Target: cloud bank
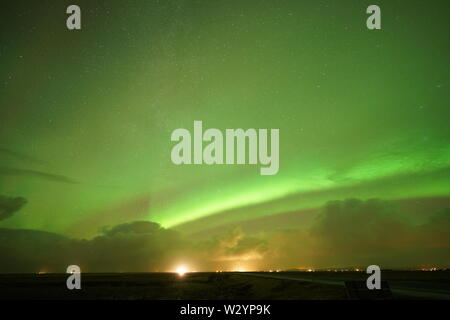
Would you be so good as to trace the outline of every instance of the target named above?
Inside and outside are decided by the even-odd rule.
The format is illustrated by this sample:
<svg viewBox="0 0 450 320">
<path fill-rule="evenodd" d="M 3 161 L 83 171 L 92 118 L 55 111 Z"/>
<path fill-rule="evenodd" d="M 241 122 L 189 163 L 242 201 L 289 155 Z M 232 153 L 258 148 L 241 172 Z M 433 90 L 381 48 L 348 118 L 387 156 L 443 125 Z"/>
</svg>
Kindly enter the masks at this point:
<svg viewBox="0 0 450 320">
<path fill-rule="evenodd" d="M 0 272 L 63 272 L 69 264 L 77 264 L 86 272 L 124 272 L 171 271 L 180 263 L 187 264 L 191 270 L 244 270 L 294 268 L 317 268 L 361 266 L 376 264 L 386 268 L 432 266 L 450 266 L 450 209 L 445 209 L 430 215 L 425 222 L 418 224 L 399 217 L 392 202 L 375 199 L 369 200 L 350 199 L 328 202 L 316 217 L 314 222 L 308 229 L 293 225 L 292 228 L 270 232 L 245 233 L 237 226 L 205 239 L 191 239 L 182 232 L 163 228 L 157 223 L 145 221 L 135 221 L 103 229 L 99 235 L 89 240 L 72 239 L 52 233 L 28 230 L 0 229 Z"/>
</svg>

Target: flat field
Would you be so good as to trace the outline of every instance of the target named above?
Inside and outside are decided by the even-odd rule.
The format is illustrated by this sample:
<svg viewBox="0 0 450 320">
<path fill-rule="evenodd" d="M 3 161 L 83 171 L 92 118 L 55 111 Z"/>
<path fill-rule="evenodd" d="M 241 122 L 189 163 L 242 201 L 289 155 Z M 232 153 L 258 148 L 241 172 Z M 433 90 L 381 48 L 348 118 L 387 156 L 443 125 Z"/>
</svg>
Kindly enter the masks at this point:
<svg viewBox="0 0 450 320">
<path fill-rule="evenodd" d="M 81 290 L 68 290 L 66 286 L 67 274 L 0 274 L 0 300 L 45 299 L 69 300 L 73 299 L 94 300 L 98 299 L 103 300 L 180 300 L 228 300 L 232 299 L 247 300 L 336 300 L 347 299 L 347 295 L 344 281 L 357 280 L 365 281 L 368 275 L 363 272 L 239 272 L 222 272 L 218 273 L 188 273 L 182 276 L 172 273 L 113 273 L 81 274 Z M 387 281 L 392 291 L 394 299 L 450 299 L 450 271 L 383 271 L 382 280 Z"/>
</svg>

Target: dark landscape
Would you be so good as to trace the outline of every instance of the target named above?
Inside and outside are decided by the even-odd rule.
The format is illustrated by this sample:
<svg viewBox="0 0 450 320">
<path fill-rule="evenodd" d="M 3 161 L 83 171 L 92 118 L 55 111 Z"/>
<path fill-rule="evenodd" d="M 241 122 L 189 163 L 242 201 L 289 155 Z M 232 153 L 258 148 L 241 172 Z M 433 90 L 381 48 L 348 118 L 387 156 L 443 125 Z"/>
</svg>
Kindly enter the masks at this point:
<svg viewBox="0 0 450 320">
<path fill-rule="evenodd" d="M 367 273 L 354 271 L 308 272 L 284 272 L 232 272 L 188 273 L 181 276 L 175 273 L 120 273 L 82 274 L 82 290 L 67 290 L 66 285 L 67 274 L 6 274 L 0 275 L 0 299 L 5 300 L 29 299 L 48 300 L 91 300 L 95 299 L 110 300 L 227 300 L 235 299 L 252 300 L 342 300 L 348 299 L 344 281 L 366 280 Z M 450 299 L 450 271 L 383 271 L 382 280 L 388 282 L 392 292 L 392 299 Z"/>
</svg>

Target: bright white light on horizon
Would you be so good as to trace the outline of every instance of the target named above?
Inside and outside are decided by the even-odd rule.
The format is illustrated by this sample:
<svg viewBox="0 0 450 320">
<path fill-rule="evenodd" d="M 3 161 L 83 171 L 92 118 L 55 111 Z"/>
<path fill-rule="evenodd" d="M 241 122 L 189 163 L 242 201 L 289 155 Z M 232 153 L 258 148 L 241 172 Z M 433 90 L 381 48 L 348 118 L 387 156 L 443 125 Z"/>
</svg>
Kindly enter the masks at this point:
<svg viewBox="0 0 450 320">
<path fill-rule="evenodd" d="M 177 266 L 176 273 L 178 273 L 179 276 L 184 276 L 184 274 L 188 272 L 187 268 L 184 266 L 179 266 L 178 268 Z"/>
</svg>

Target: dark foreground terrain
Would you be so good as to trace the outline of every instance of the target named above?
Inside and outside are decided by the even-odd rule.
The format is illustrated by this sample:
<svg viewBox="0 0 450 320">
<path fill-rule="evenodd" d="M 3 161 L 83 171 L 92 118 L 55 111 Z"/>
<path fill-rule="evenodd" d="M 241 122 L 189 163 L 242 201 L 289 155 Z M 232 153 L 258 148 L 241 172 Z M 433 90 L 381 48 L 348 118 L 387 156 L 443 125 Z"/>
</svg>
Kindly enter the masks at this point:
<svg viewBox="0 0 450 320">
<path fill-rule="evenodd" d="M 228 299 L 263 299 L 286 300 L 309 299 L 347 299 L 347 295 L 344 282 L 350 280 L 365 280 L 368 276 L 363 272 L 280 272 L 232 273 L 192 273 L 181 276 L 171 273 L 137 273 L 81 274 L 82 290 L 67 290 L 66 285 L 67 274 L 6 274 L 0 275 L 0 300 L 15 299 L 123 299 L 127 300 L 154 299 L 209 299 L 213 300 Z M 388 281 L 394 299 L 450 299 L 450 272 L 446 271 L 425 272 L 421 271 L 384 271 L 382 275 L 382 280 Z"/>
</svg>

